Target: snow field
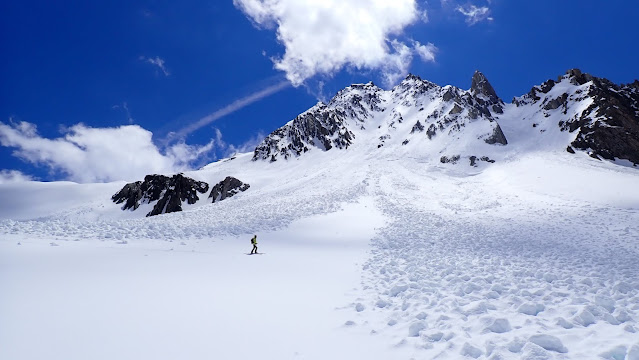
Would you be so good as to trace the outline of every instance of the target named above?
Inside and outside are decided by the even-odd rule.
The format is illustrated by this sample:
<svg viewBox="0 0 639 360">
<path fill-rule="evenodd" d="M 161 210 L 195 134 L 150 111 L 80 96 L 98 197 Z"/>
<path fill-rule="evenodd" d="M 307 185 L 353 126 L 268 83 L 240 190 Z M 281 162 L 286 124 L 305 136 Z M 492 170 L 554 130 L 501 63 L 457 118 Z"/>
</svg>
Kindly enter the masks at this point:
<svg viewBox="0 0 639 360">
<path fill-rule="evenodd" d="M 67 194 L 72 207 L 46 201 L 52 188 L 24 201 L 45 203 L 32 218 L 23 210 L 19 220 L 0 219 L 0 285 L 4 291 L 0 303 L 0 359 L 172 359 L 176 358 L 347 359 L 637 359 L 639 348 L 639 210 L 638 174 L 636 170 L 565 153 L 532 153 L 479 168 L 428 161 L 426 157 L 404 158 L 392 152 L 362 153 L 356 148 L 340 153 L 311 151 L 302 160 L 254 164 L 247 155 L 185 175 L 213 183 L 229 175 L 251 184 L 251 190 L 216 204 L 201 202 L 183 212 L 143 219 L 144 213 L 122 212 L 108 200 L 114 191 L 108 186 Z M 248 256 L 250 235 L 258 233 L 259 250 L 266 255 Z M 0 189 L 4 196 L 15 196 L 14 204 L 29 188 Z"/>
<path fill-rule="evenodd" d="M 363 198 L 327 215 L 310 216 L 293 222 L 284 229 L 258 232 L 258 246 L 263 255 L 248 256 L 250 235 L 216 237 L 205 240 L 182 239 L 180 245 L 162 240 L 132 239 L 125 244 L 92 238 L 75 241 L 57 241 L 59 246 L 51 247 L 45 236 L 37 240 L 29 235 L 9 234 L 0 241 L 0 283 L 3 289 L 0 305 L 0 358 L 5 359 L 211 359 L 313 359 L 393 356 L 386 346 L 365 335 L 344 336 L 346 328 L 340 311 L 360 281 L 358 270 L 365 259 L 368 240 L 376 233 L 372 224 L 383 224 L 384 220 L 370 199 Z M 180 224 L 177 220 L 173 234 L 178 238 Z"/>
</svg>

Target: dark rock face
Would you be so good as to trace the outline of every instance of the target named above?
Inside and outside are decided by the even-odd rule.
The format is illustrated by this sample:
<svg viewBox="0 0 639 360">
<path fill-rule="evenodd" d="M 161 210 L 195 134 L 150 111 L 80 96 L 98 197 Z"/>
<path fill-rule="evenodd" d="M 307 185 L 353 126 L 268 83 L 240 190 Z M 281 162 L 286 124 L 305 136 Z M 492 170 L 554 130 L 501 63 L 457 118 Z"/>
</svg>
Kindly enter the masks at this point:
<svg viewBox="0 0 639 360">
<path fill-rule="evenodd" d="M 578 127 L 579 132 L 575 140 L 571 144 L 574 148 L 582 150 L 591 150 L 593 154 L 609 160 L 616 158 L 628 160 L 635 164 L 639 164 L 639 92 L 636 88 L 627 85 L 619 86 L 605 79 L 595 78 L 587 74 L 583 74 L 574 81 L 582 81 L 591 77 L 593 84 L 589 93 L 594 101 L 572 128 Z"/>
<path fill-rule="evenodd" d="M 127 184 L 117 193 L 112 196 L 112 200 L 117 204 L 124 203 L 122 210 L 126 210 L 130 209 L 135 210 L 143 203 L 150 203 L 154 201 L 158 201 L 155 205 L 152 211 L 146 215 L 150 216 L 173 212 L 182 211 L 182 202 L 186 201 L 189 204 L 194 204 L 199 200 L 198 193 L 206 193 L 210 186 L 205 182 L 199 182 L 189 178 L 185 177 L 181 174 L 177 174 L 170 178 L 162 175 L 147 175 L 143 181 L 139 181 Z"/>
<path fill-rule="evenodd" d="M 143 190 L 141 189 L 142 181 L 136 181 L 138 182 L 130 183 L 126 184 L 120 191 L 112 196 L 112 199 L 116 204 L 125 203 L 122 207 L 122 210 L 126 210 L 130 209 L 135 210 L 139 207 L 141 198 L 143 197 Z"/>
<path fill-rule="evenodd" d="M 243 192 L 249 189 L 250 185 L 244 183 L 236 178 L 229 176 L 219 183 L 214 186 L 209 196 L 212 200 L 213 203 L 229 198 L 235 195 L 240 192 Z"/>
<path fill-rule="evenodd" d="M 480 106 L 483 113 L 486 113 L 486 110 L 491 110 L 499 114 L 503 113 L 504 103 L 497 95 L 494 89 L 482 72 L 476 71 L 472 77 L 470 93 L 473 94 Z"/>
<path fill-rule="evenodd" d="M 354 134 L 346 128 L 344 121 L 345 113 L 327 108 L 325 104 L 320 104 L 296 118 L 290 123 L 274 131 L 260 144 L 255 148 L 253 160 L 268 159 L 273 162 L 281 155 L 285 160 L 293 156 L 298 156 L 308 151 L 314 146 L 326 151 L 335 147 L 341 149 L 350 146 L 354 138 Z"/>
<path fill-rule="evenodd" d="M 488 101 L 495 103 L 499 102 L 500 100 L 491 84 L 488 81 L 484 74 L 476 70 L 472 78 L 471 85 L 471 91 L 475 96 L 479 95 L 483 97 Z"/>
<path fill-rule="evenodd" d="M 507 140 L 500 126 L 498 125 L 494 126 L 494 131 L 492 135 L 484 140 L 487 143 L 492 145 L 495 144 L 507 145 Z"/>
<path fill-rule="evenodd" d="M 629 160 L 635 164 L 639 164 L 639 90 L 637 86 L 639 81 L 625 85 L 617 85 L 606 79 L 596 77 L 586 73 L 582 73 L 579 69 L 571 69 L 565 75 L 558 78 L 556 82 L 550 79 L 540 86 L 536 86 L 526 95 L 512 102 L 517 106 L 522 106 L 539 104 L 549 117 L 551 111 L 560 111 L 563 117 L 558 123 L 559 130 L 576 133 L 575 140 L 568 144 L 567 152 L 573 152 L 577 150 L 588 151 L 593 158 L 612 160 L 616 158 Z M 554 89 L 556 84 L 568 80 L 572 85 L 581 87 L 572 95 L 565 93 L 557 97 L 550 98 L 547 94 Z M 588 107 L 574 116 L 570 114 L 569 110 L 574 103 L 585 100 L 592 101 Z"/>
</svg>

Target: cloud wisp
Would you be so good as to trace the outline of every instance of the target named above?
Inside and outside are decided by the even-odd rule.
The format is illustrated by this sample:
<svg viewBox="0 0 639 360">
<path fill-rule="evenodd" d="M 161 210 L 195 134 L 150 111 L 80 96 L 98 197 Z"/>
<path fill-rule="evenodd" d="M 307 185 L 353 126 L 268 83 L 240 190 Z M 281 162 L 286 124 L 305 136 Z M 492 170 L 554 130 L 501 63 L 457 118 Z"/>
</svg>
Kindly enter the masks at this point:
<svg viewBox="0 0 639 360">
<path fill-rule="evenodd" d="M 116 110 L 121 109 L 125 112 L 126 117 L 129 124 L 133 124 L 135 121 L 132 117 L 132 116 L 128 107 L 128 106 L 127 102 L 124 102 L 120 105 L 116 105 L 112 106 L 112 109 Z"/>
<path fill-rule="evenodd" d="M 170 76 L 170 73 L 166 67 L 165 62 L 166 61 L 158 56 L 157 56 L 153 58 L 148 58 L 144 56 L 140 56 L 139 59 L 140 60 L 146 63 L 148 63 L 154 66 L 166 77 Z"/>
<path fill-rule="evenodd" d="M 466 22 L 470 27 L 484 20 L 491 21 L 494 19 L 490 15 L 490 10 L 487 6 L 479 7 L 472 5 L 466 6 L 458 6 L 455 10 L 462 14 L 466 17 Z"/>
<path fill-rule="evenodd" d="M 192 162 L 197 161 L 214 149 L 214 140 L 203 146 L 193 146 L 180 142 L 168 147 L 163 152 L 152 143 L 152 133 L 136 125 L 130 125 L 111 128 L 94 128 L 78 124 L 67 129 L 63 137 L 51 139 L 40 136 L 34 124 L 26 122 L 7 124 L 0 122 L 0 145 L 15 148 L 14 155 L 32 164 L 46 166 L 54 173 L 63 173 L 67 179 L 78 182 L 105 182 L 119 180 L 137 180 L 150 173 L 173 173 L 190 169 Z M 4 174 L 13 176 L 17 174 Z"/>
<path fill-rule="evenodd" d="M 220 109 L 217 110 L 205 116 L 175 132 L 170 133 L 167 137 L 166 142 L 170 142 L 176 139 L 182 139 L 191 133 L 221 118 L 231 114 L 249 105 L 283 90 L 291 86 L 290 82 L 285 80 L 264 88 L 251 94 L 236 100 Z"/>
<path fill-rule="evenodd" d="M 419 21 L 428 21 L 427 12 L 420 10 L 415 0 L 370 1 L 354 0 L 334 0 L 312 1 L 286 0 L 233 0 L 234 5 L 243 12 L 257 27 L 276 30 L 278 40 L 286 49 L 281 57 L 272 59 L 275 68 L 285 72 L 288 80 L 295 86 L 303 85 L 304 81 L 318 74 L 331 76 L 345 67 L 381 71 L 386 83 L 390 85 L 405 74 L 415 53 L 421 53 L 401 39 L 402 33 L 406 27 Z M 424 58 L 434 62 L 434 51 Z"/>
</svg>

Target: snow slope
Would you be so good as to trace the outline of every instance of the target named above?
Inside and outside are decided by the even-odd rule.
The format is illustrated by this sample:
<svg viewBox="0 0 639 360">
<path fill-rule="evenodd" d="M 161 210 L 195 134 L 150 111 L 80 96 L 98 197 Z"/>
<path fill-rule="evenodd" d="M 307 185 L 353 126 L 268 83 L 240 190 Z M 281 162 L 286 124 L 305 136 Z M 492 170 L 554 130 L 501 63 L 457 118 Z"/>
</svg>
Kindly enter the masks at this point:
<svg viewBox="0 0 639 360">
<path fill-rule="evenodd" d="M 387 156 L 360 160 L 363 155 L 354 151 L 335 156 L 328 152 L 308 153 L 308 161 L 254 163 L 247 154 L 188 175 L 206 179 L 231 174 L 251 183 L 251 190 L 219 203 L 195 205 L 184 212 L 145 218 L 119 219 L 87 211 L 91 203 L 61 213 L 54 204 L 55 215 L 29 221 L 1 220 L 0 283 L 5 290 L 0 300 L 0 358 L 25 359 L 254 358 L 282 359 L 423 358 L 457 359 L 463 356 L 498 359 L 541 358 L 573 359 L 604 358 L 636 359 L 639 324 L 639 191 L 639 171 L 565 153 L 532 154 L 481 169 L 451 164 L 430 164 Z M 247 256 L 250 234 L 257 233 L 263 255 Z M 108 199 L 110 187 L 96 184 L 91 198 L 101 191 Z"/>
</svg>

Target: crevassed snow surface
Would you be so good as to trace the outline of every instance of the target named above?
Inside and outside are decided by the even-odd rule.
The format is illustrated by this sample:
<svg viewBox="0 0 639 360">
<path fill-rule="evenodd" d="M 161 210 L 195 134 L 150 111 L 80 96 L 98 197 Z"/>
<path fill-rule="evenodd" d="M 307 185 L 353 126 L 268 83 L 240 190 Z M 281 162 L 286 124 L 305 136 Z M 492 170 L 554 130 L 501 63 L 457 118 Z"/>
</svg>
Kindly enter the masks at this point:
<svg viewBox="0 0 639 360">
<path fill-rule="evenodd" d="M 421 161 L 419 157 L 378 156 L 350 151 L 313 151 L 296 161 L 250 162 L 251 153 L 185 175 L 214 183 L 230 175 L 252 185 L 249 191 L 213 205 L 203 200 L 180 213 L 144 218 L 145 211 L 123 212 L 108 199 L 122 184 L 88 185 L 26 183 L 0 186 L 0 197 L 17 208 L 2 207 L 0 226 L 0 359 L 366 359 L 639 359 L 639 170 L 562 152 L 521 152 L 496 163 L 474 167 Z M 251 234 L 258 234 L 260 255 L 247 256 Z"/>
</svg>

